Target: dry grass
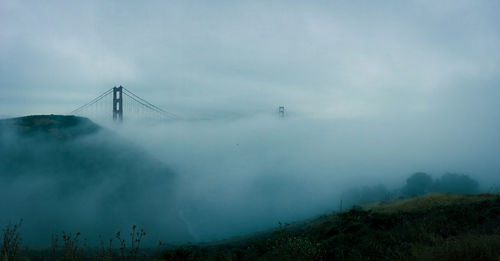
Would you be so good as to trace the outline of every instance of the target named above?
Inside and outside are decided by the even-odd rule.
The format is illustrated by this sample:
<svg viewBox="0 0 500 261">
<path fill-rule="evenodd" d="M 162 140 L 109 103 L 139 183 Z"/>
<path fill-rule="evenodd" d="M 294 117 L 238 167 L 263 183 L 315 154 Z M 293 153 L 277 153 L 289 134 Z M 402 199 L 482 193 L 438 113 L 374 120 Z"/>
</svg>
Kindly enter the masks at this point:
<svg viewBox="0 0 500 261">
<path fill-rule="evenodd" d="M 2 231 L 0 255 L 0 260 L 4 261 L 13 260 L 17 260 L 18 256 L 22 239 L 19 232 L 19 228 L 22 224 L 22 220 L 20 220 L 19 223 L 11 225 L 11 224 L 7 225 L 5 229 Z"/>
<path fill-rule="evenodd" d="M 467 204 L 479 202 L 487 200 L 494 200 L 500 198 L 500 194 L 492 194 L 486 193 L 484 194 L 471 195 L 455 194 L 431 194 L 424 196 L 413 198 L 396 200 L 388 202 L 381 202 L 363 205 L 362 208 L 367 211 L 370 210 L 379 213 L 386 213 L 407 212 L 427 209 L 438 206 L 446 206 L 458 204 Z"/>
<path fill-rule="evenodd" d="M 473 233 L 468 233 L 453 237 L 452 237 L 439 241 L 432 245 L 422 245 L 414 244 L 412 247 L 413 258 L 407 258 L 412 259 L 419 261 L 436 260 L 448 261 L 463 260 L 472 260 L 476 261 L 485 260 L 497 260 L 500 256 L 500 235 L 494 234 L 489 235 Z"/>
</svg>

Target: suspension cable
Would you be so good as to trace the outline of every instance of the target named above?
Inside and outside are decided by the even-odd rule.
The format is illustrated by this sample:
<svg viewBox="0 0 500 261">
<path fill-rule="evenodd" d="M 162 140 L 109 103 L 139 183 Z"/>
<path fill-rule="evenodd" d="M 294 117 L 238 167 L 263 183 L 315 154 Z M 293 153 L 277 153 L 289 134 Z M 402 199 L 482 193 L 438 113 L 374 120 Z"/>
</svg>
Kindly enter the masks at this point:
<svg viewBox="0 0 500 261">
<path fill-rule="evenodd" d="M 174 117 L 178 118 L 179 116 L 171 112 L 167 111 L 164 110 L 152 104 L 146 100 L 145 100 L 132 92 L 124 87 L 123 88 L 124 90 L 132 95 L 138 99 L 149 105 L 154 108 L 164 113 L 172 115 L 169 117 Z"/>
<path fill-rule="evenodd" d="M 113 88 L 111 88 L 89 102 L 85 104 L 70 112 L 70 114 L 74 114 L 78 112 L 91 105 L 92 105 L 100 100 L 112 92 Z"/>
<path fill-rule="evenodd" d="M 125 92 L 123 94 L 132 99 L 136 102 L 149 109 L 154 112 L 158 113 L 160 115 L 168 118 L 172 118 L 171 116 L 167 115 L 161 111 L 139 100 Z"/>
</svg>

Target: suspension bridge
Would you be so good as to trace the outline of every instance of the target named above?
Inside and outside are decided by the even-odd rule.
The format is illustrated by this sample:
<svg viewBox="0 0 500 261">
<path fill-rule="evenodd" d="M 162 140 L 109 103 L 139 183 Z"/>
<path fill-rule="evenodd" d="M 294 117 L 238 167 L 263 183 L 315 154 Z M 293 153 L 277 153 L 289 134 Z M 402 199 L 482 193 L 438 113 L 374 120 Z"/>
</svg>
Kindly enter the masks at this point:
<svg viewBox="0 0 500 261">
<path fill-rule="evenodd" d="M 70 112 L 73 115 L 84 116 L 95 119 L 97 118 L 110 119 L 112 114 L 112 119 L 116 122 L 121 123 L 126 118 L 165 120 L 179 119 L 179 116 L 171 112 L 162 109 L 144 99 L 122 86 L 114 87 L 109 89 L 85 104 Z"/>
</svg>

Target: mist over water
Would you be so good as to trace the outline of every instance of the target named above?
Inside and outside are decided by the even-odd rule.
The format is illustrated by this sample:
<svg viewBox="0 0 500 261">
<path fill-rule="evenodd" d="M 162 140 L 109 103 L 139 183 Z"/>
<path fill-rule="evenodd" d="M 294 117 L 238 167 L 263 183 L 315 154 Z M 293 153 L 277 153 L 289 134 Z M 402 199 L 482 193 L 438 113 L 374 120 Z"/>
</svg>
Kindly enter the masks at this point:
<svg viewBox="0 0 500 261">
<path fill-rule="evenodd" d="M 434 116 L 404 119 L 344 119 L 292 116 L 281 119 L 274 114 L 260 114 L 254 116 L 230 120 L 176 121 L 141 125 L 129 121 L 116 128 L 118 132 L 140 144 L 170 166 L 179 176 L 179 212 L 190 228 L 195 239 L 203 241 L 223 238 L 276 226 L 279 221 L 289 222 L 312 217 L 338 208 L 342 192 L 349 188 L 382 184 L 393 189 L 402 186 L 410 174 L 422 170 L 435 176 L 450 172 L 465 173 L 480 181 L 483 191 L 493 184 L 499 184 L 498 137 L 494 131 L 475 127 L 456 120 L 436 122 Z"/>
</svg>

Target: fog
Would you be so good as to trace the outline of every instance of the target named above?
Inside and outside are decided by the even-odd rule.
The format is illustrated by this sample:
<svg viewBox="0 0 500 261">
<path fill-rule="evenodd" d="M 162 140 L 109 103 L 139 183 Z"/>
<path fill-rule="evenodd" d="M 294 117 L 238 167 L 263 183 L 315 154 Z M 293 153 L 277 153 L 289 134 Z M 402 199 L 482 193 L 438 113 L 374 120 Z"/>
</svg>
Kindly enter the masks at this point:
<svg viewBox="0 0 500 261">
<path fill-rule="evenodd" d="M 173 243 L 210 241 L 274 227 L 279 221 L 292 222 L 337 210 L 344 191 L 348 188 L 383 184 L 392 189 L 400 188 L 412 172 L 423 171 L 436 177 L 447 172 L 464 173 L 477 180 L 483 192 L 500 183 L 500 120 L 499 116 L 500 26 L 498 2 L 469 0 L 356 2 L 348 1 L 318 1 L 314 3 L 295 1 L 253 1 L 248 3 L 179 1 L 140 3 L 87 1 L 70 4 L 62 1 L 8 1 L 0 2 L 0 118 L 38 114 L 67 114 L 111 87 L 122 85 L 154 104 L 179 116 L 176 120 L 151 122 L 131 120 L 126 113 L 122 125 L 83 114 L 106 128 L 106 135 L 95 134 L 77 140 L 73 148 L 102 145 L 105 152 L 120 149 L 129 160 L 121 174 L 92 163 L 92 156 L 86 161 L 99 178 L 89 181 L 79 175 L 76 181 L 59 173 L 56 177 L 39 169 L 27 170 L 4 160 L 0 170 L 21 168 L 23 174 L 2 173 L 0 197 L 10 199 L 2 203 L 0 225 L 24 217 L 26 233 L 36 242 L 43 241 L 37 234 L 60 230 L 87 231 L 89 238 L 102 232 L 108 236 L 133 224 L 146 228 L 151 242 L 160 239 Z M 54 151 L 59 145 L 41 143 L 41 152 L 33 149 L 33 161 L 57 169 L 42 150 Z M 1 145 L 14 151 L 20 141 L 16 135 L 2 133 Z M 81 191 L 68 197 L 54 192 L 65 186 L 68 181 Z M 131 206 L 123 189 L 131 185 L 139 195 Z M 103 205 L 115 210 L 123 220 L 99 219 L 110 212 Z M 151 178 L 143 183 L 138 173 L 153 171 Z M 286 116 L 278 118 L 277 107 L 285 105 Z M 65 220 L 64 209 L 72 213 L 72 219 Z M 143 155 L 135 166 L 131 158 Z"/>
<path fill-rule="evenodd" d="M 402 187 L 409 176 L 415 172 L 423 171 L 436 176 L 451 172 L 464 173 L 479 181 L 483 192 L 499 183 L 499 144 L 498 129 L 489 129 L 451 120 L 441 120 L 439 124 L 433 124 L 436 119 L 416 118 L 395 121 L 391 119 L 373 121 L 368 119 L 348 120 L 322 119 L 292 116 L 281 119 L 275 114 L 264 115 L 232 120 L 183 121 L 149 125 L 143 128 L 125 123 L 117 131 L 143 145 L 174 169 L 182 181 L 179 189 L 180 209 L 195 238 L 199 240 L 217 239 L 276 226 L 278 221 L 292 222 L 337 210 L 344 191 L 350 188 L 382 184 L 391 189 Z"/>
<path fill-rule="evenodd" d="M 67 125 L 54 133 L 54 127 L 46 133 L 40 132 L 20 133 L 10 126 L 0 122 L 0 181 L 1 211 L 0 221 L 5 225 L 23 220 L 22 233 L 24 243 L 33 246 L 49 246 L 52 235 L 59 235 L 63 232 L 74 233 L 80 232 L 90 245 L 98 245 L 101 235 L 106 243 L 109 238 L 115 239 L 115 233 L 121 231 L 126 236 L 133 224 L 146 230 L 149 236 L 145 241 L 149 246 L 156 244 L 160 239 L 172 242 L 193 241 L 184 224 L 178 216 L 176 193 L 178 182 L 173 171 L 148 154 L 145 150 L 130 143 L 105 129 L 94 129 L 93 124 L 82 121 L 75 128 Z"/>
</svg>

